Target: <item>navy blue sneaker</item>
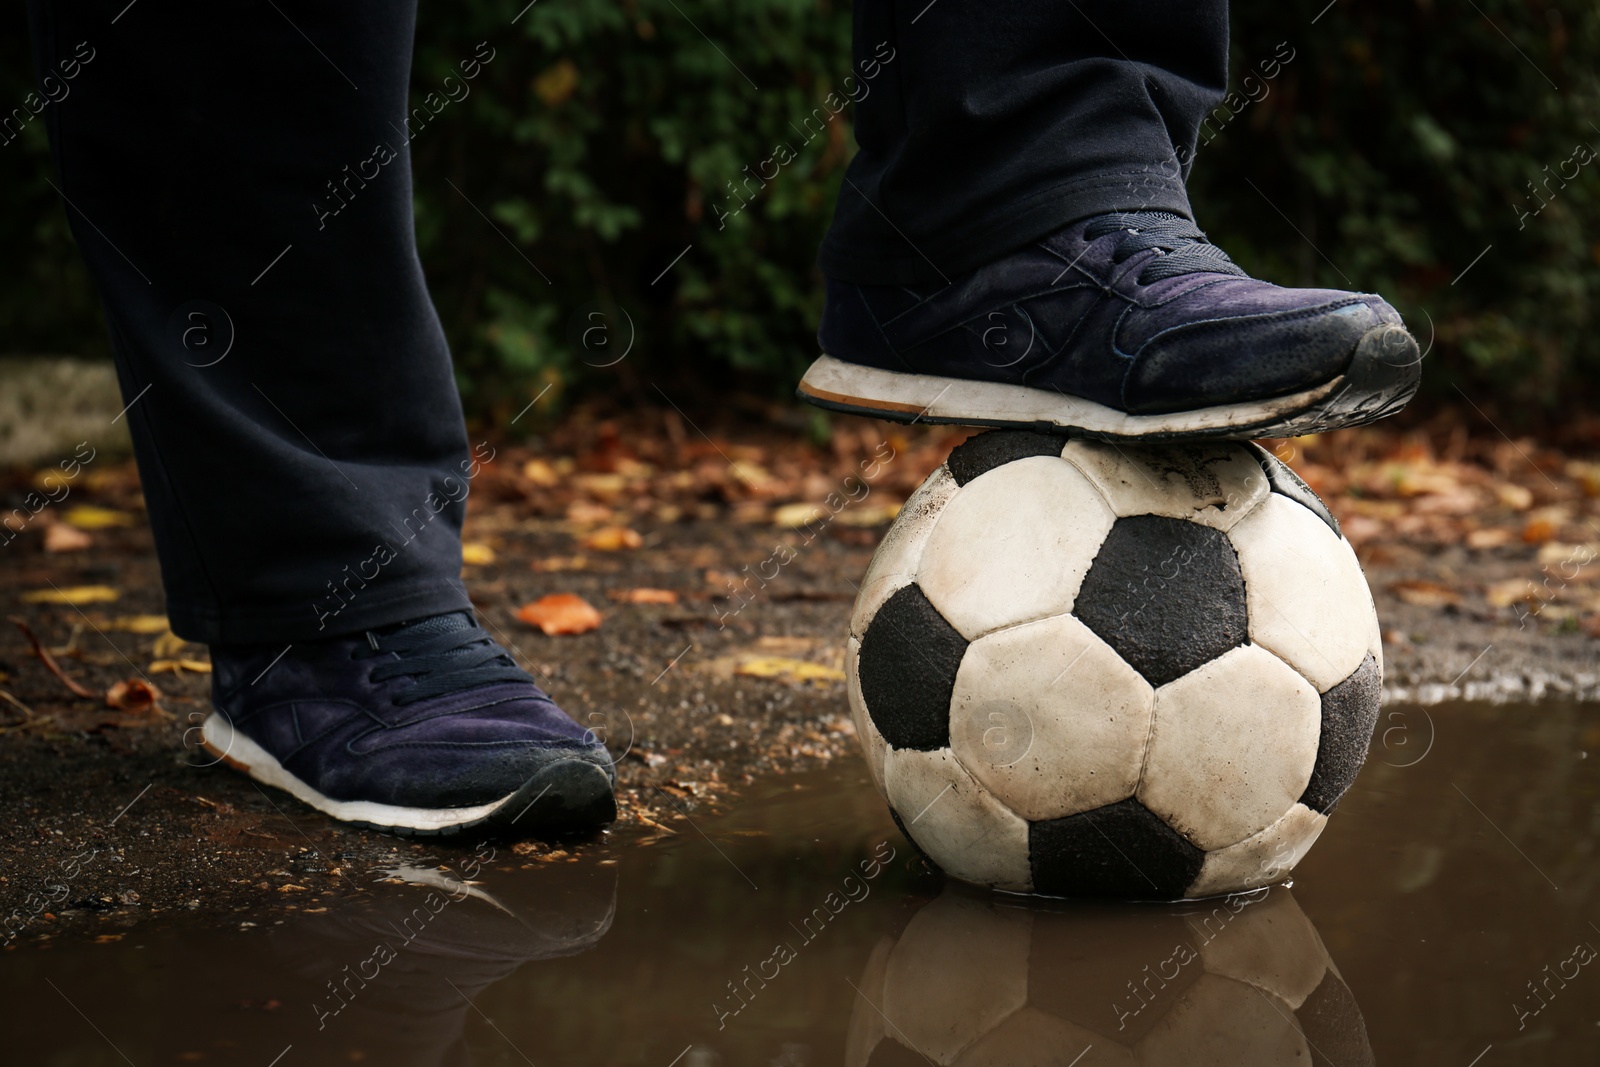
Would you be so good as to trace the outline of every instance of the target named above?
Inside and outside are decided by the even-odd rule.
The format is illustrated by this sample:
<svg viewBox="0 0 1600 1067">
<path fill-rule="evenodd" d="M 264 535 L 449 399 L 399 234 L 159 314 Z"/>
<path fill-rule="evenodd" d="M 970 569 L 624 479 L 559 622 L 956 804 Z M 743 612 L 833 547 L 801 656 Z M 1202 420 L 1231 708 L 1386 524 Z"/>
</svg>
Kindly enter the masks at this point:
<svg viewBox="0 0 1600 1067">
<path fill-rule="evenodd" d="M 540 834 L 583 831 L 615 819 L 614 764 L 603 744 L 560 709 L 466 611 L 432 617 L 392 629 L 289 646 L 212 646 L 214 711 L 202 726 L 202 745 L 221 760 L 265 784 L 279 788 L 333 818 L 386 831 L 421 835 L 452 834 L 472 827 L 499 833 Z"/>
<path fill-rule="evenodd" d="M 819 338 L 823 352 L 799 383 L 799 396 L 824 408 L 903 421 L 1074 431 L 1106 440 L 1288 437 L 1367 423 L 1399 411 L 1418 389 L 1421 355 L 1397 312 L 1378 296 L 1329 290 L 1283 288 L 1250 278 L 1189 221 L 1163 212 L 1112 214 L 1074 224 L 949 283 L 923 289 L 828 282 Z"/>
</svg>

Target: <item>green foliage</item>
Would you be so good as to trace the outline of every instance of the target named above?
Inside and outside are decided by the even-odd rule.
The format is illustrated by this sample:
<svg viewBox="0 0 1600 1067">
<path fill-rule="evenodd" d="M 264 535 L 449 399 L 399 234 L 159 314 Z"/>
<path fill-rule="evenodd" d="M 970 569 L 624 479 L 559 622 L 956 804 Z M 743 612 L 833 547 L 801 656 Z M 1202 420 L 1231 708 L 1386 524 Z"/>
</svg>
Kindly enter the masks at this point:
<svg viewBox="0 0 1600 1067">
<path fill-rule="evenodd" d="M 651 382 L 726 384 L 732 372 L 782 391 L 812 356 L 821 285 L 813 260 L 852 144 L 842 115 L 809 141 L 796 131 L 850 72 L 848 5 L 799 0 L 538 0 L 511 23 L 521 1 L 423 6 L 413 74 L 413 103 L 419 103 L 484 42 L 495 50 L 463 101 L 451 104 L 413 141 L 419 242 L 470 410 L 504 422 L 541 391 L 619 390 L 654 397 Z M 1578 0 L 1478 0 L 1466 7 L 1429 0 L 1272 3 L 1237 0 L 1233 13 L 1234 99 L 1199 152 L 1190 185 L 1201 224 L 1250 271 L 1278 282 L 1380 291 L 1395 301 L 1431 349 L 1428 388 L 1488 387 L 1523 402 L 1553 403 L 1600 370 L 1600 342 L 1591 314 L 1600 282 L 1600 158 L 1579 166 L 1578 144 L 1600 148 L 1600 9 Z M 0 265 L 0 326 L 6 350 L 103 352 L 105 343 L 49 175 L 41 123 L 0 151 L 0 183 L 14 208 L 0 224 L 10 253 Z M 0 92 L 15 100 L 28 90 L 25 41 L 0 42 Z M 799 151 L 769 183 L 729 190 L 785 142 Z"/>
</svg>

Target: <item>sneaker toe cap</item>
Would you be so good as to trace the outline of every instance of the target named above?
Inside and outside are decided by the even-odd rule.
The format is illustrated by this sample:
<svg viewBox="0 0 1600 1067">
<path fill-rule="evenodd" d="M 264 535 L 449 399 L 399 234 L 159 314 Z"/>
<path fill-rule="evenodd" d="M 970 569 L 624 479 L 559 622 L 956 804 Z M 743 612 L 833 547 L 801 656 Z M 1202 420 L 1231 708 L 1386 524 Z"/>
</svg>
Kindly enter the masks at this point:
<svg viewBox="0 0 1600 1067">
<path fill-rule="evenodd" d="M 1400 358 L 1416 348 L 1395 310 L 1379 297 L 1343 293 L 1343 299 L 1317 306 L 1244 317 L 1217 317 L 1174 328 L 1152 338 L 1135 355 L 1123 388 L 1127 410 L 1138 413 L 1166 412 L 1285 396 L 1331 382 L 1347 371 L 1369 335 Z"/>
</svg>

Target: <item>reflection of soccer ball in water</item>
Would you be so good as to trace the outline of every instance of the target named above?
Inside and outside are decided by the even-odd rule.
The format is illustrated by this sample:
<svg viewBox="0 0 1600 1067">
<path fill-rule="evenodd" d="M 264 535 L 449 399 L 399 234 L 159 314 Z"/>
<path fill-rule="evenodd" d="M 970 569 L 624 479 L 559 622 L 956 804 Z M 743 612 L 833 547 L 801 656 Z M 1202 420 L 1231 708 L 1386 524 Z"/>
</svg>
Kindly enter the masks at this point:
<svg viewBox="0 0 1600 1067">
<path fill-rule="evenodd" d="M 886 938 L 874 949 L 858 985 L 845 1048 L 847 1067 L 941 1064 L 969 1067 L 1142 1065 L 1146 1067 L 1313 1067 L 1323 1064 L 1358 1067 L 1374 1063 L 1361 1012 L 1314 929 L 1286 889 L 1278 888 L 1220 901 L 1167 908 L 1081 907 L 1062 913 L 1009 907 L 949 890 L 914 916 L 898 939 Z"/>
<path fill-rule="evenodd" d="M 874 557 L 854 608 L 848 659 L 851 706 L 872 775 L 908 837 L 951 875 L 986 886 L 1055 895 L 1171 899 L 1229 892 L 1281 881 L 1309 848 L 1362 764 L 1378 713 L 1382 651 L 1373 603 L 1355 556 L 1322 502 L 1283 464 L 1255 445 L 1116 446 L 1040 432 L 983 433 L 956 448 L 908 501 Z"/>
</svg>

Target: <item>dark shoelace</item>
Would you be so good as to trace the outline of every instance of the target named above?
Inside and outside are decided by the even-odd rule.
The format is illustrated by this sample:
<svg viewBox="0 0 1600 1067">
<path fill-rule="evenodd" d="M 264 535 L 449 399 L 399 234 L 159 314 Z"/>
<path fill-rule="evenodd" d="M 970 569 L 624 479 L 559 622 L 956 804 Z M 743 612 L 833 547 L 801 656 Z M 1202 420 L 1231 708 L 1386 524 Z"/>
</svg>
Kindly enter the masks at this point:
<svg viewBox="0 0 1600 1067">
<path fill-rule="evenodd" d="M 1094 219 L 1084 230 L 1085 239 L 1090 241 L 1119 232 L 1123 233 L 1116 245 L 1113 258 L 1118 264 L 1143 251 L 1154 250 L 1160 252 L 1141 270 L 1138 280 L 1141 285 L 1185 274 L 1207 272 L 1244 277 L 1248 276 L 1191 221 L 1163 212 L 1132 212 L 1111 214 Z"/>
<path fill-rule="evenodd" d="M 367 658 L 393 652 L 400 659 L 375 666 L 368 677 L 374 682 L 406 676 L 416 678 L 416 684 L 396 694 L 394 704 L 402 705 L 480 685 L 504 681 L 529 682 L 534 681 L 478 624 L 463 612 L 433 617 L 388 633 L 366 632 L 371 651 Z"/>
</svg>

